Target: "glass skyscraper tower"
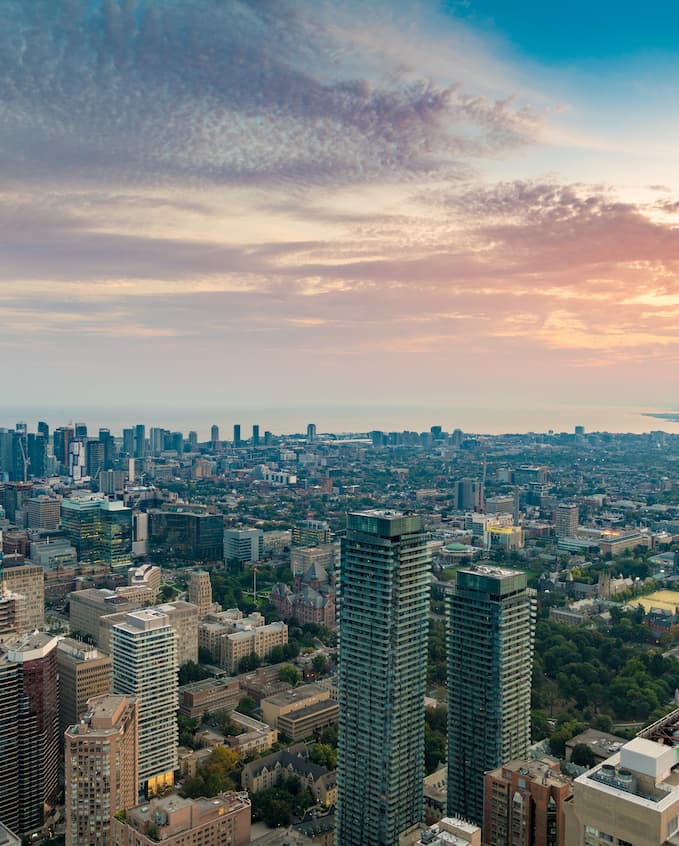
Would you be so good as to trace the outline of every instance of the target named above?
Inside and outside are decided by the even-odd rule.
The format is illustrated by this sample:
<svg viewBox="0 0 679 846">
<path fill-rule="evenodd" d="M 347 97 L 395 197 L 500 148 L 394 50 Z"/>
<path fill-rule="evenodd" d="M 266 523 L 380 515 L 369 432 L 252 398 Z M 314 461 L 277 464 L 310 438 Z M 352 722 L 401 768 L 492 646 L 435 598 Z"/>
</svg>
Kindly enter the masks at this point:
<svg viewBox="0 0 679 846">
<path fill-rule="evenodd" d="M 449 596 L 448 689 L 449 704 L 448 723 L 448 815 L 462 816 L 480 825 L 483 818 L 484 773 L 514 759 L 526 757 L 530 741 L 530 708 L 535 609 L 533 594 L 527 587 L 526 573 L 492 566 L 480 566 L 458 571 Z"/>
<path fill-rule="evenodd" d="M 423 818 L 424 735 L 424 699 L 426 678 L 430 558 L 420 518 L 390 511 L 373 510 L 349 515 L 347 536 L 343 543 L 339 585 L 339 707 L 338 799 L 336 841 L 339 846 L 397 846 L 399 834 Z"/>
</svg>

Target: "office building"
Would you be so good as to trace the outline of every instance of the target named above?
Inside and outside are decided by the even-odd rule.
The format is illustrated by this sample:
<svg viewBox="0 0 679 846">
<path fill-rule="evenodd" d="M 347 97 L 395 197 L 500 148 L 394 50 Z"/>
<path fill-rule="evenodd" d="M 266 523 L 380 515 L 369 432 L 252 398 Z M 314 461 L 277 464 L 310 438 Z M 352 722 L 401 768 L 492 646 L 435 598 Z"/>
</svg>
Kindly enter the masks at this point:
<svg viewBox="0 0 679 846">
<path fill-rule="evenodd" d="M 106 470 L 111 469 L 116 456 L 115 440 L 111 434 L 109 429 L 100 427 L 98 440 L 103 444 L 103 469 Z"/>
<path fill-rule="evenodd" d="M 556 523 L 555 531 L 557 538 L 565 538 L 575 536 L 579 521 L 579 510 L 577 504 L 559 503 L 557 506 L 555 523 Z"/>
<path fill-rule="evenodd" d="M 458 571 L 449 594 L 448 688 L 448 813 L 462 816 L 481 825 L 483 814 L 484 773 L 507 761 L 526 757 L 530 740 L 530 705 L 535 606 L 532 592 L 527 589 L 526 573 L 491 566 L 479 566 Z"/>
<path fill-rule="evenodd" d="M 134 697 L 108 694 L 89 699 L 83 718 L 65 731 L 65 765 L 64 769 L 66 829 L 65 842 L 69 846 L 110 846 L 112 818 L 119 811 L 134 807 L 138 800 L 138 738 L 137 705 Z"/>
<path fill-rule="evenodd" d="M 85 423 L 79 422 L 81 423 L 75 422 L 75 438 L 82 440 L 86 440 L 88 436 L 87 427 Z"/>
<path fill-rule="evenodd" d="M 483 831 L 483 842 L 495 846 L 564 846 L 565 834 L 563 805 L 572 794 L 572 780 L 560 772 L 559 765 L 554 759 L 548 758 L 543 760 L 527 759 L 511 761 L 485 775 Z"/>
<path fill-rule="evenodd" d="M 85 450 L 86 456 L 86 472 L 88 477 L 95 479 L 98 477 L 99 473 L 103 471 L 105 467 L 105 446 L 101 441 L 91 439 L 87 441 Z"/>
<path fill-rule="evenodd" d="M 68 727 L 76 724 L 87 709 L 88 700 L 99 695 L 111 693 L 112 687 L 112 660 L 110 656 L 102 654 L 97 648 L 84 642 L 68 638 L 61 638 L 57 646 L 56 655 L 59 683 L 60 735 Z"/>
<path fill-rule="evenodd" d="M 27 515 L 27 527 L 30 529 L 43 529 L 51 531 L 56 530 L 59 526 L 61 514 L 60 499 L 44 495 L 41 495 L 30 499 L 25 503 L 25 507 Z"/>
<path fill-rule="evenodd" d="M 676 768 L 679 725 L 679 711 L 676 710 L 643 731 L 606 760 L 574 779 L 572 797 L 564 803 L 565 829 L 565 846 L 670 846 L 679 840 L 679 781 Z"/>
<path fill-rule="evenodd" d="M 389 511 L 374 510 L 349 514 L 340 570 L 339 689 L 339 720 L 337 846 L 396 846 L 400 834 L 423 819 L 424 737 L 424 700 L 426 677 L 430 559 L 426 535 L 419 517 Z"/>
<path fill-rule="evenodd" d="M 45 576 L 43 567 L 32 563 L 11 565 L 6 560 L 2 569 L 2 590 L 22 596 L 24 600 L 21 612 L 16 621 L 19 632 L 27 632 L 44 628 L 45 584 Z"/>
<path fill-rule="evenodd" d="M 456 482 L 455 489 L 455 505 L 456 509 L 464 511 L 475 511 L 481 504 L 482 495 L 481 484 L 479 480 L 470 478 L 463 478 Z"/>
<path fill-rule="evenodd" d="M 223 532 L 224 552 L 224 559 L 227 563 L 236 563 L 240 565 L 258 562 L 263 556 L 263 530 L 254 528 L 244 528 L 240 529 L 228 529 Z"/>
<path fill-rule="evenodd" d="M 41 434 L 35 434 L 29 433 L 27 437 L 28 465 L 28 476 L 44 478 L 47 474 L 47 451 L 48 437 Z"/>
<path fill-rule="evenodd" d="M 74 438 L 74 430 L 70 427 L 60 427 L 54 430 L 53 437 L 53 453 L 55 458 L 60 465 L 63 471 L 68 465 L 69 443 Z"/>
<path fill-rule="evenodd" d="M 252 447 L 259 447 L 260 437 L 260 428 L 258 424 L 254 424 L 252 428 Z"/>
<path fill-rule="evenodd" d="M 331 544 L 332 538 L 332 534 L 328 523 L 324 521 L 308 519 L 301 521 L 293 526 L 291 539 L 294 546 L 299 546 L 306 547 Z"/>
<path fill-rule="evenodd" d="M 102 643 L 101 619 L 107 616 L 119 613 L 124 613 L 138 609 L 145 602 L 139 602 L 137 590 L 130 599 L 124 592 L 111 590 L 106 588 L 99 589 L 91 588 L 72 592 L 69 597 L 69 615 L 71 630 L 83 638 L 87 637 L 101 649 L 108 653 L 110 649 Z M 147 604 L 151 604 L 152 597 L 149 591 L 149 600 Z"/>
<path fill-rule="evenodd" d="M 129 567 L 132 553 L 132 510 L 119 501 L 107 499 L 105 495 L 99 493 L 70 497 L 61 501 L 61 523 L 64 534 L 77 550 L 79 561 L 113 567 Z"/>
<path fill-rule="evenodd" d="M 233 443 L 234 447 L 241 447 L 241 428 L 240 424 L 234 424 L 233 429 Z"/>
<path fill-rule="evenodd" d="M 189 602 L 198 607 L 198 618 L 204 617 L 213 610 L 213 605 L 210 575 L 207 571 L 196 571 L 191 573 L 189 578 L 188 593 Z"/>
<path fill-rule="evenodd" d="M 168 785 L 172 785 L 177 764 L 177 677 L 176 636 L 166 614 L 154 609 L 144 609 L 127 613 L 123 622 L 114 626 L 112 631 L 113 693 L 136 696 L 138 705 L 139 745 L 139 783 L 150 796 Z"/>
<path fill-rule="evenodd" d="M 134 428 L 134 436 L 133 440 L 134 458 L 143 458 L 146 454 L 146 443 L 145 424 L 137 424 Z"/>
<path fill-rule="evenodd" d="M 316 438 L 316 425 L 312 423 L 307 425 L 307 443 L 311 443 L 315 442 Z"/>
<path fill-rule="evenodd" d="M 81 440 L 75 439 L 69 442 L 68 463 L 68 475 L 73 482 L 81 482 L 86 476 L 86 453 L 85 442 Z"/>
<path fill-rule="evenodd" d="M 147 588 L 152 594 L 154 602 L 156 600 L 161 588 L 161 567 L 149 564 L 144 564 L 136 567 L 131 567 L 128 571 L 128 586 Z"/>
<path fill-rule="evenodd" d="M 215 424 L 211 425 L 210 437 L 211 447 L 214 451 L 218 447 L 220 438 L 219 437 L 219 427 Z"/>
<path fill-rule="evenodd" d="M 174 794 L 153 799 L 149 802 L 127 810 L 124 820 L 113 818 L 111 846 L 154 846 L 158 842 L 171 846 L 245 846 L 251 842 L 251 809 L 249 797 L 242 793 L 221 793 L 211 798 L 187 799 Z"/>
<path fill-rule="evenodd" d="M 221 515 L 210 513 L 204 507 L 179 504 L 157 509 L 149 509 L 148 516 L 149 548 L 157 553 L 164 554 L 171 558 L 195 561 L 221 561 L 223 557 L 223 547 L 224 521 Z"/>
<path fill-rule="evenodd" d="M 2 752 L 2 766 L 0 770 L 0 821 L 21 837 L 42 829 L 47 811 L 55 806 L 58 798 L 58 763 L 59 745 L 56 649 L 57 638 L 44 633 L 32 633 L 5 643 L 0 658 L 0 693 L 2 704 L 0 711 L 0 748 Z"/>
<path fill-rule="evenodd" d="M 179 710 L 182 715 L 190 719 L 201 719 L 205 712 L 213 713 L 217 711 L 233 710 L 244 694 L 237 679 L 231 678 L 208 678 L 185 685 L 179 688 Z"/>
</svg>

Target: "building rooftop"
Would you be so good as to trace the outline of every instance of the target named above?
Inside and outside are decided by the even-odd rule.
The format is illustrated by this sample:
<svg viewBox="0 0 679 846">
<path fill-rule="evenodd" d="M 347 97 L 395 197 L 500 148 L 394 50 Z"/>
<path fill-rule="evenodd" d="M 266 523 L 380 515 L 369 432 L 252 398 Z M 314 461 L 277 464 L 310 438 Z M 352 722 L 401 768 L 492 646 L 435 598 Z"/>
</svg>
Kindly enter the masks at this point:
<svg viewBox="0 0 679 846">
<path fill-rule="evenodd" d="M 274 706 L 279 707 L 297 703 L 301 704 L 307 699 L 320 694 L 328 694 L 327 690 L 315 684 L 307 684 L 278 693 L 266 698 L 266 702 Z"/>
</svg>

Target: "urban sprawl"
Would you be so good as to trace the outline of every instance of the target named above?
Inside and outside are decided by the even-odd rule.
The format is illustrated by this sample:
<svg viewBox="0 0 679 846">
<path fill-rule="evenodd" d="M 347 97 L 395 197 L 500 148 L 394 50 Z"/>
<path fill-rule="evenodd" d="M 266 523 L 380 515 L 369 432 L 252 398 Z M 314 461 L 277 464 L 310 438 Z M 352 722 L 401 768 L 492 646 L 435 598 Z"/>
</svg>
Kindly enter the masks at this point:
<svg viewBox="0 0 679 846">
<path fill-rule="evenodd" d="M 23 422 L 0 429 L 0 839 L 4 846 L 48 842 L 79 846 L 242 846 L 246 844 L 356 846 L 679 846 L 679 435 L 656 431 L 641 435 L 586 432 L 478 435 L 434 425 L 426 432 L 319 433 L 313 423 L 293 436 L 212 426 L 209 439 L 139 423 L 116 433 L 78 423 L 53 427 L 41 421 L 33 432 Z"/>
</svg>

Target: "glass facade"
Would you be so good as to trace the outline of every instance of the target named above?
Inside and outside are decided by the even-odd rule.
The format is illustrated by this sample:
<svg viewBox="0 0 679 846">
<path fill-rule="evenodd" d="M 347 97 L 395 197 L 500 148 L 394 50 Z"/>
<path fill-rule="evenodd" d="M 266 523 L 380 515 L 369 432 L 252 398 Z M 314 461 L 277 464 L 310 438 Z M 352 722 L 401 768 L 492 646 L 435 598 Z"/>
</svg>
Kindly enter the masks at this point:
<svg viewBox="0 0 679 846">
<path fill-rule="evenodd" d="M 397 846 L 399 834 L 423 818 L 424 720 L 428 618 L 431 562 L 420 518 L 387 512 L 371 511 L 349 515 L 347 536 L 343 544 L 339 584 L 339 708 L 338 799 L 336 843 L 342 846 Z"/>
<path fill-rule="evenodd" d="M 532 592 L 528 590 L 525 573 L 480 565 L 477 569 L 459 570 L 449 597 L 448 693 L 449 697 L 448 732 L 448 814 L 461 816 L 480 825 L 483 817 L 484 773 L 510 760 L 526 757 L 530 741 L 530 702 L 535 608 Z"/>
</svg>

